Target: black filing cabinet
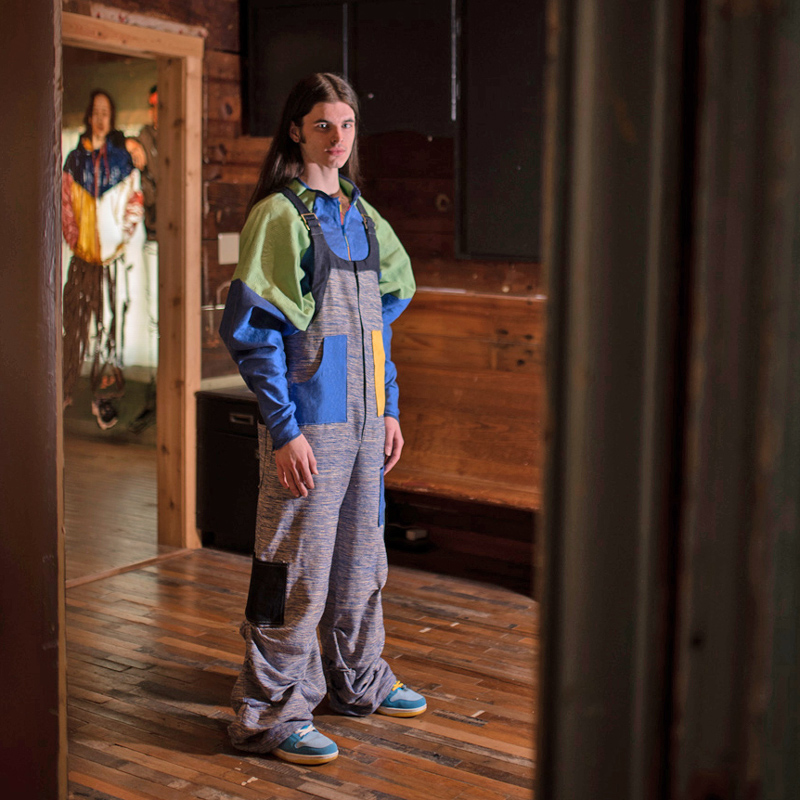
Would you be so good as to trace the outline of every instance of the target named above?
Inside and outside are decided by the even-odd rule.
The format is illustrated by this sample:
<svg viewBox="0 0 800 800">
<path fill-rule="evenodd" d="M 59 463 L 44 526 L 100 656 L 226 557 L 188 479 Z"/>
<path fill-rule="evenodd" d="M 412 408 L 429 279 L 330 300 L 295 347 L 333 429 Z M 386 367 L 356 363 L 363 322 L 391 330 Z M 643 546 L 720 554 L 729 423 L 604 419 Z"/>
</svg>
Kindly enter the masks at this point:
<svg viewBox="0 0 800 800">
<path fill-rule="evenodd" d="M 197 490 L 196 523 L 205 545 L 243 553 L 252 553 L 253 549 L 257 502 L 259 485 L 258 423 L 261 419 L 256 399 L 247 387 L 242 386 L 200 391 L 197 395 Z"/>
</svg>

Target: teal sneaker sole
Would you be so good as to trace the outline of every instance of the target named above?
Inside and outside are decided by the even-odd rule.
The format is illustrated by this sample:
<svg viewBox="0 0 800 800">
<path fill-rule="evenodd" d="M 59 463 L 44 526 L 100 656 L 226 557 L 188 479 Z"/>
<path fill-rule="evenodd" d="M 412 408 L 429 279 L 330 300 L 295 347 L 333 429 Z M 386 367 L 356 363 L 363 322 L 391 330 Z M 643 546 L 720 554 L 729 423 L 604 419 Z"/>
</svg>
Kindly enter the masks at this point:
<svg viewBox="0 0 800 800">
<path fill-rule="evenodd" d="M 376 710 L 377 713 L 388 716 L 403 718 L 408 718 L 418 716 L 425 712 L 427 709 L 427 702 L 425 705 L 414 708 L 394 708 L 386 706 L 379 706 Z"/>
<path fill-rule="evenodd" d="M 276 757 L 284 761 L 291 763 L 310 766 L 325 764 L 335 760 L 339 755 L 338 751 L 327 754 L 316 754 L 312 755 L 299 753 L 294 753 L 278 749 L 271 751 Z"/>
</svg>

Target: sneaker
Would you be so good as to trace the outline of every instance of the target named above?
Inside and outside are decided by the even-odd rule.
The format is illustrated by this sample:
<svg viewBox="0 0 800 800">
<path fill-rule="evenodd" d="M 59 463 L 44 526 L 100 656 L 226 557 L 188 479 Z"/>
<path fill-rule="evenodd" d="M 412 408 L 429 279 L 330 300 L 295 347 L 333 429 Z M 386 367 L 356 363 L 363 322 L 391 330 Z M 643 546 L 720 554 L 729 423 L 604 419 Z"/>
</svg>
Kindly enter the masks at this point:
<svg viewBox="0 0 800 800">
<path fill-rule="evenodd" d="M 96 418 L 98 426 L 103 430 L 107 430 L 114 426 L 118 421 L 118 413 L 113 401 L 109 399 L 94 399 L 92 403 L 92 411 Z"/>
<path fill-rule="evenodd" d="M 422 695 L 410 689 L 400 681 L 396 681 L 389 694 L 375 711 L 385 715 L 397 717 L 412 717 L 422 714 L 427 708 L 426 700 Z"/>
<path fill-rule="evenodd" d="M 298 764 L 311 765 L 317 765 L 327 763 L 338 757 L 338 748 L 335 742 L 317 731 L 313 724 L 309 723 L 288 737 L 272 751 L 274 755 L 285 761 Z"/>
</svg>

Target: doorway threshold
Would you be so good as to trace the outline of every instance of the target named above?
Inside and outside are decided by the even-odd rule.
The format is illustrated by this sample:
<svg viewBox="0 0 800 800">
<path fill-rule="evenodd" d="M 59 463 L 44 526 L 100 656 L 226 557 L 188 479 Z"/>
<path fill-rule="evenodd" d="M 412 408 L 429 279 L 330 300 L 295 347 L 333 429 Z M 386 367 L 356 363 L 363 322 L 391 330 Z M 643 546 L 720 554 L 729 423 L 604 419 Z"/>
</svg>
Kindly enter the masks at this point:
<svg viewBox="0 0 800 800">
<path fill-rule="evenodd" d="M 123 566 L 102 571 L 65 581 L 65 587 L 67 589 L 116 576 L 125 573 L 137 570 L 154 564 L 158 564 L 172 559 L 190 554 L 197 551 L 192 548 L 181 548 Z"/>
</svg>

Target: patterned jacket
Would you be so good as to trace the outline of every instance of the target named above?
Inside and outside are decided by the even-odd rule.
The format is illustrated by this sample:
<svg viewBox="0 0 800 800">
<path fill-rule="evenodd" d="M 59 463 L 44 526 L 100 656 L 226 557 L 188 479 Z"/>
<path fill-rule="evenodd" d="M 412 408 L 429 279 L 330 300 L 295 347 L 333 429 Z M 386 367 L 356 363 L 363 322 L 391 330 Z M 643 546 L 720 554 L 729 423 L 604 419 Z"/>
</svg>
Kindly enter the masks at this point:
<svg viewBox="0 0 800 800">
<path fill-rule="evenodd" d="M 62 176 L 62 229 L 65 240 L 75 255 L 90 263 L 106 264 L 119 257 L 143 216 L 143 199 L 138 171 L 134 167 L 121 134 L 110 135 L 101 149 L 93 150 L 90 138 L 81 137 L 77 147 L 67 156 Z"/>
</svg>

